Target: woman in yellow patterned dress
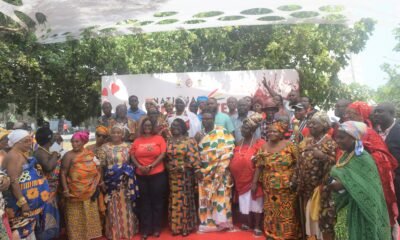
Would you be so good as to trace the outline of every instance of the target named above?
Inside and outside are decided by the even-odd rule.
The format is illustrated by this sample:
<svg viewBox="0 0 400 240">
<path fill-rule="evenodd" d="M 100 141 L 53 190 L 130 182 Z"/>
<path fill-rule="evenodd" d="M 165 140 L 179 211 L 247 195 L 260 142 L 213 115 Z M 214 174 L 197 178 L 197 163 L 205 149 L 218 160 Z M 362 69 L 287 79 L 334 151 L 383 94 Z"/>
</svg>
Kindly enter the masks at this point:
<svg viewBox="0 0 400 240">
<path fill-rule="evenodd" d="M 132 239 L 137 232 L 137 218 L 134 212 L 135 202 L 138 195 L 138 187 L 136 181 L 135 170 L 129 163 L 129 154 L 130 144 L 123 142 L 123 126 L 117 124 L 111 127 L 111 142 L 104 144 L 98 151 L 98 155 L 103 172 L 104 183 L 100 184 L 106 194 L 106 203 L 107 207 L 106 214 L 106 235 L 108 239 L 118 240 L 123 239 L 128 240 Z"/>
<path fill-rule="evenodd" d="M 173 235 L 183 234 L 181 236 L 186 236 L 196 228 L 198 223 L 196 207 L 195 190 L 195 175 L 200 177 L 200 159 L 197 144 L 193 138 L 187 137 L 187 128 L 185 123 L 182 119 L 178 118 L 172 122 L 171 127 L 172 136 L 167 143 L 167 167 L 169 175 L 169 185 L 170 189 L 169 206 L 169 224 Z"/>
<path fill-rule="evenodd" d="M 290 188 L 290 180 L 293 174 L 298 156 L 298 148 L 291 142 L 283 138 L 288 129 L 288 122 L 277 121 L 268 127 L 267 133 L 268 141 L 262 148 L 264 151 L 257 156 L 257 169 L 253 179 L 252 194 L 256 194 L 257 184 L 260 178 L 263 186 L 264 198 L 264 229 L 267 239 L 300 239 L 300 225 L 296 215 L 296 193 L 292 192 Z"/>
</svg>

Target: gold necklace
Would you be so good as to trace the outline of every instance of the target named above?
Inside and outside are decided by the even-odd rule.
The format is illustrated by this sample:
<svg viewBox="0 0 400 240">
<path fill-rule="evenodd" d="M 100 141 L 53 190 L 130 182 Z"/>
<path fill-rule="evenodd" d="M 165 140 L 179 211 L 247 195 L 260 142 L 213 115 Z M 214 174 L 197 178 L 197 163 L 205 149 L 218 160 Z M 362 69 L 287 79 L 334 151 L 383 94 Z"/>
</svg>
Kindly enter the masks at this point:
<svg viewBox="0 0 400 240">
<path fill-rule="evenodd" d="M 340 159 L 336 164 L 336 167 L 339 168 L 343 167 L 348 164 L 354 155 L 354 151 L 352 151 L 346 158 L 342 163 L 340 163 Z"/>
<path fill-rule="evenodd" d="M 38 147 L 43 150 L 50 155 L 51 155 L 51 154 L 48 150 L 43 147 L 39 145 Z"/>
</svg>

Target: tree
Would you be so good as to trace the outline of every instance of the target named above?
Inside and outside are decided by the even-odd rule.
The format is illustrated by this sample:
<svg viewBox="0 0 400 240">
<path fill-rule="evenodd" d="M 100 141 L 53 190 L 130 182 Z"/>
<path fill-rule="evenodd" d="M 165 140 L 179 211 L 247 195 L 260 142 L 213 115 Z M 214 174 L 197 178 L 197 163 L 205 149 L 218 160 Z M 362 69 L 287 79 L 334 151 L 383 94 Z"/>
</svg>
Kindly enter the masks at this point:
<svg viewBox="0 0 400 240">
<path fill-rule="evenodd" d="M 100 36 L 89 29 L 82 33 L 81 39 L 77 40 L 71 39 L 67 42 L 43 45 L 36 42 L 29 32 L 8 32 L 0 37 L 4 41 L 0 42 L 0 82 L 1 80 L 0 93 L 5 96 L 1 101 L 5 103 L 16 103 L 20 111 L 28 110 L 32 114 L 64 117 L 78 124 L 92 116 L 100 115 L 100 75 L 166 72 L 245 70 L 295 68 L 300 72 L 302 94 L 310 96 L 316 103 L 327 110 L 338 97 L 361 95 L 365 91 L 356 91 L 361 86 L 347 86 L 338 79 L 337 75 L 340 70 L 347 66 L 350 54 L 361 52 L 374 28 L 374 22 L 369 19 L 362 19 L 351 27 L 344 25 L 319 25 L 315 24 L 295 25 L 275 25 L 219 28 L 154 33 L 112 37 L 113 28 L 103 32 Z"/>
</svg>

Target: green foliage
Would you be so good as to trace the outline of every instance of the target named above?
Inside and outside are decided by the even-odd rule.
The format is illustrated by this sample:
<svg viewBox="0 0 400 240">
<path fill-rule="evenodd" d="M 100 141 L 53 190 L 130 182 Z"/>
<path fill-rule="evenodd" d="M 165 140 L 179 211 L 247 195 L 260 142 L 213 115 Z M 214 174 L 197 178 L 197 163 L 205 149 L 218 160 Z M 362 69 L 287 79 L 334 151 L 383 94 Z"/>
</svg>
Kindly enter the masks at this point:
<svg viewBox="0 0 400 240">
<path fill-rule="evenodd" d="M 28 110 L 31 115 L 39 115 L 65 117 L 77 125 L 90 117 L 100 115 L 100 105 L 101 75 L 170 72 L 244 70 L 295 68 L 300 72 L 302 94 L 310 96 L 315 102 L 324 108 L 328 108 L 340 97 L 364 99 L 367 92 L 364 87 L 354 84 L 349 86 L 342 83 L 337 76 L 338 72 L 348 64 L 350 54 L 361 52 L 373 29 L 374 23 L 368 19 L 363 19 L 350 28 L 344 25 L 275 25 L 202 29 L 187 31 L 176 31 L 113 37 L 97 31 L 95 27 L 82 30 L 80 41 L 71 39 L 67 42 L 44 45 L 37 43 L 31 33 L 8 33 L 0 36 L 0 94 L 5 97 L 0 98 L 0 106 L 5 107 L 7 103 L 15 103 L 20 111 Z M 220 12 L 209 12 L 196 15 L 198 17 L 218 16 Z M 36 93 L 38 101 L 36 109 Z"/>
</svg>

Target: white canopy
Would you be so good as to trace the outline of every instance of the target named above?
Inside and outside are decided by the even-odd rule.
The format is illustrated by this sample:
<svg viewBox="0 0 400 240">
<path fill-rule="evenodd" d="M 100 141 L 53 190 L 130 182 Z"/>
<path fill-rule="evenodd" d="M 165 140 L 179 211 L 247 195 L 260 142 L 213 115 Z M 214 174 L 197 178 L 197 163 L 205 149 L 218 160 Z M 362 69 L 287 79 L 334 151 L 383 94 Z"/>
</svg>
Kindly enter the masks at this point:
<svg viewBox="0 0 400 240">
<path fill-rule="evenodd" d="M 298 0 L 294 1 L 280 0 L 165 0 L 40 0 L 22 0 L 22 4 L 14 5 L 6 2 L 18 2 L 18 0 L 0 0 L 0 11 L 25 27 L 29 26 L 34 27 L 39 42 L 46 43 L 65 41 L 66 37 L 79 38 L 85 29 L 90 29 L 100 36 L 104 34 L 124 35 L 145 32 L 152 32 L 228 26 L 277 24 L 318 23 L 345 23 L 349 24 L 363 17 L 373 17 L 385 18 L 390 21 L 397 18 L 396 8 L 391 12 L 380 12 L 375 8 L 385 1 L 371 0 L 367 1 L 363 0 Z"/>
</svg>

